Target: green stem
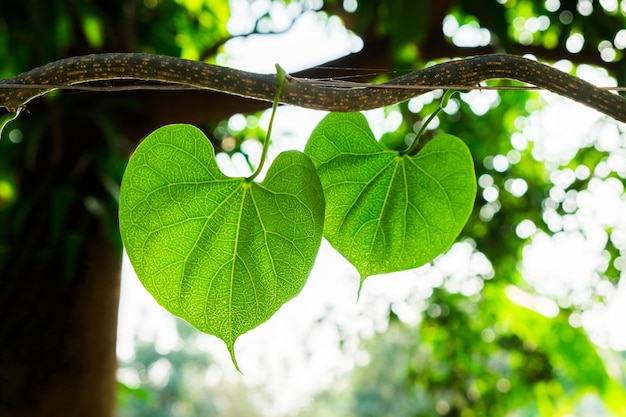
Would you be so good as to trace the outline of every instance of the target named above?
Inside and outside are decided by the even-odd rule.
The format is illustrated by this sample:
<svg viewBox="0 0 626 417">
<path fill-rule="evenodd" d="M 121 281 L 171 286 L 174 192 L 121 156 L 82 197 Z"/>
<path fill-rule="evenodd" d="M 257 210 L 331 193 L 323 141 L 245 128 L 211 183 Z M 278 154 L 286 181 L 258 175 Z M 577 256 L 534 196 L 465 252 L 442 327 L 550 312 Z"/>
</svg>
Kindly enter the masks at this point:
<svg viewBox="0 0 626 417">
<path fill-rule="evenodd" d="M 265 160 L 266 160 L 269 147 L 272 128 L 275 115 L 284 83 L 286 77 L 286 73 L 284 69 L 277 64 L 276 63 L 277 76 L 276 81 L 277 83 L 275 95 L 273 101 L 272 109 L 269 123 L 265 140 L 263 144 L 262 154 L 259 165 L 255 171 L 251 176 L 247 178 L 247 181 L 253 181 L 260 173 L 264 165 Z"/>
<path fill-rule="evenodd" d="M 438 108 L 428 117 L 421 127 L 412 143 L 403 151 L 399 154 L 404 155 L 409 154 L 412 152 L 419 142 L 420 137 L 421 137 L 429 124 L 447 105 L 450 98 L 457 91 L 453 90 L 445 90 L 442 98 Z"/>
</svg>

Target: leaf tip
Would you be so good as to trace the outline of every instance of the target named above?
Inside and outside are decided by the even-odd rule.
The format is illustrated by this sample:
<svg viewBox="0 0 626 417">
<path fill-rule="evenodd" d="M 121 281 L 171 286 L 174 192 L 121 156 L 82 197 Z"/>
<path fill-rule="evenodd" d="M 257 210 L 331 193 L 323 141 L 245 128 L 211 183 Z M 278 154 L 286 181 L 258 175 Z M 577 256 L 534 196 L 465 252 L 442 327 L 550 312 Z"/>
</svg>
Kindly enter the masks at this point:
<svg viewBox="0 0 626 417">
<path fill-rule="evenodd" d="M 234 342 L 232 343 L 227 343 L 227 348 L 231 357 L 233 364 L 238 372 L 243 375 L 243 373 L 240 368 L 237 362 L 235 353 L 234 348 Z"/>
<path fill-rule="evenodd" d="M 367 277 L 368 276 L 365 276 L 361 275 L 360 278 L 359 286 L 357 291 L 357 295 L 356 302 L 358 302 L 360 298 L 361 292 L 363 285 L 364 282 Z"/>
</svg>

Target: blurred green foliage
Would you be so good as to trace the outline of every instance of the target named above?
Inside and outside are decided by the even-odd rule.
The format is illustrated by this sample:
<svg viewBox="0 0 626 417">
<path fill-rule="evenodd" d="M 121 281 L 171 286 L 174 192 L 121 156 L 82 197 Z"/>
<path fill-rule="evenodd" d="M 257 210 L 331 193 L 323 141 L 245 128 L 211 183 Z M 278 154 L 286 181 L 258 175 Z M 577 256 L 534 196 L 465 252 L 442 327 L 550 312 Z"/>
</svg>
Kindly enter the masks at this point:
<svg viewBox="0 0 626 417">
<path fill-rule="evenodd" d="M 216 415 L 225 416 L 262 416 L 254 399 L 259 393 L 243 385 L 241 381 L 228 380 L 223 374 L 220 366 L 207 352 L 197 349 L 203 344 L 198 338 L 203 336 L 183 320 L 176 319 L 176 333 L 179 343 L 171 349 L 157 348 L 154 343 L 136 339 L 134 356 L 130 361 L 120 363 L 120 374 L 127 383 L 119 382 L 118 400 L 120 417 L 140 417 L 145 416 L 166 417 L 171 416 L 188 417 Z"/>
<path fill-rule="evenodd" d="M 548 318 L 509 301 L 502 290 L 497 296 L 476 295 L 469 297 L 436 289 L 429 301 L 429 306 L 418 326 L 404 325 L 392 311 L 388 329 L 363 342 L 362 347 L 369 357 L 367 365 L 356 368 L 349 378 L 349 384 L 320 393 L 309 410 L 303 411 L 301 415 L 331 416 L 339 409 L 347 416 L 492 416 L 508 415 L 531 416 L 605 415 L 611 410 L 618 416 L 626 406 L 623 386 L 609 375 L 602 359 L 594 353 L 595 348 L 581 331 L 570 326 L 566 314 Z M 593 414 L 588 414 L 584 407 L 590 401 L 593 405 Z"/>
</svg>

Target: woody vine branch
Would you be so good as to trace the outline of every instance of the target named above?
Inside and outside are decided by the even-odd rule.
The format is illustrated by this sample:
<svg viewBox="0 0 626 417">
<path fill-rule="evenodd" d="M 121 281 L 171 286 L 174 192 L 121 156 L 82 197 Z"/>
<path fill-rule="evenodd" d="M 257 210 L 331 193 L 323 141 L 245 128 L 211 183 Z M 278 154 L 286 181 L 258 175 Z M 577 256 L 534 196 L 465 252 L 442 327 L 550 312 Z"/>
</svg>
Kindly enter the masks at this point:
<svg viewBox="0 0 626 417">
<path fill-rule="evenodd" d="M 622 122 L 626 122 L 626 99 L 552 67 L 520 56 L 501 54 L 491 54 L 449 61 L 406 74 L 383 84 L 369 84 L 357 85 L 340 81 L 323 81 L 287 76 L 281 97 L 281 103 L 321 110 L 340 112 L 359 111 L 382 107 L 397 103 L 425 93 L 438 86 L 474 86 L 486 80 L 499 79 L 511 79 L 534 85 L 586 105 Z M 274 99 L 277 75 L 253 73 L 206 63 L 159 55 L 132 53 L 108 53 L 73 57 L 55 61 L 11 78 L 0 80 L 0 106 L 13 113 L 25 108 L 28 102 L 55 89 L 76 88 L 90 83 L 117 80 L 134 80 L 143 82 L 141 88 L 165 89 L 174 86 L 179 88 L 217 91 L 270 102 Z M 127 89 L 137 88 L 131 85 Z"/>
</svg>

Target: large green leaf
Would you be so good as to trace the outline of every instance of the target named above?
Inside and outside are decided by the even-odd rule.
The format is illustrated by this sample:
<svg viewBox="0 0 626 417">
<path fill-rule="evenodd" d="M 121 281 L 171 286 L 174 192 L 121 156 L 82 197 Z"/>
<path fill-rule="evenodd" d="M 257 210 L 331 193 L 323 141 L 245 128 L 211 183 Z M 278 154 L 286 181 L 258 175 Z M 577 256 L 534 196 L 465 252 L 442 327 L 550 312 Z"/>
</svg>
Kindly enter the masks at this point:
<svg viewBox="0 0 626 417">
<path fill-rule="evenodd" d="M 225 341 L 235 364 L 234 344 L 238 336 L 266 321 L 278 308 L 301 290 L 312 268 L 322 237 L 325 205 L 323 191 L 313 165 L 305 154 L 295 151 L 280 154 L 269 169 L 263 183 L 225 176 L 216 165 L 213 148 L 203 133 L 190 125 L 169 125 L 156 130 L 140 144 L 130 161 L 122 182 L 120 201 L 120 232 L 131 262 L 141 282 L 161 305 L 203 331 L 217 336 Z"/>
<path fill-rule="evenodd" d="M 476 183 L 471 155 L 465 144 L 459 139 L 450 135 L 441 135 L 428 142 L 416 156 L 408 156 L 385 148 L 376 141 L 364 116 L 359 113 L 333 113 L 324 118 L 314 130 L 305 149 L 315 164 L 326 194 L 326 217 L 324 234 L 331 244 L 358 269 L 362 282 L 367 276 L 409 269 L 425 264 L 449 248 L 458 236 L 471 212 L 476 192 Z"/>
</svg>

